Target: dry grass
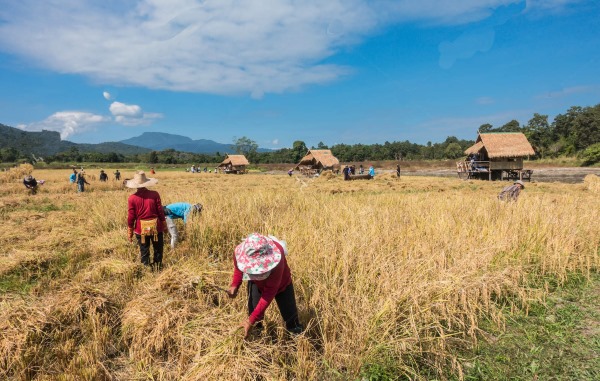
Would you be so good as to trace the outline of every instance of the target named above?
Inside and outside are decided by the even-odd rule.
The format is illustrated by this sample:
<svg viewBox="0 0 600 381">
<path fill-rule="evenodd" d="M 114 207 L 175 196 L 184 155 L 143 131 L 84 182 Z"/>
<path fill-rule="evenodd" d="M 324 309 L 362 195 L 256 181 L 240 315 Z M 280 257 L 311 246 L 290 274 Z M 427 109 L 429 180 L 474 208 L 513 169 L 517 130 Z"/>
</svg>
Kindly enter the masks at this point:
<svg viewBox="0 0 600 381">
<path fill-rule="evenodd" d="M 489 319 L 502 328 L 508 309 L 527 309 L 529 302 L 545 298 L 544 282 L 531 283 L 550 275 L 564 281 L 572 271 L 585 274 L 598 270 L 600 233 L 594 221 L 600 220 L 600 202 L 586 179 L 586 184 L 528 184 L 517 203 L 499 203 L 495 196 L 505 184 L 452 179 L 378 175 L 373 180 L 344 182 L 340 176 L 311 179 L 274 175 L 232 175 L 176 172 L 157 172 L 163 204 L 180 201 L 201 202 L 205 207 L 201 216 L 194 216 L 183 231 L 183 241 L 175 250 L 165 249 L 165 271 L 153 274 L 140 265 L 136 246 L 127 243 L 125 226 L 128 191 L 115 181 L 92 183 L 82 195 L 68 181 L 69 171 L 35 171 L 34 177 L 47 180 L 36 196 L 27 196 L 19 177 L 1 185 L 0 210 L 6 226 L 0 231 L 0 280 L 13 283 L 0 296 L 0 378 L 23 379 L 290 380 L 357 380 L 368 364 L 380 364 L 409 379 L 423 379 L 441 369 L 452 369 L 460 378 L 462 370 L 448 349 L 472 346 L 480 337 L 480 319 Z M 243 341 L 237 325 L 245 316 L 245 297 L 230 301 L 217 287 L 226 288 L 230 282 L 232 248 L 251 231 L 273 234 L 287 241 L 301 319 L 308 329 L 304 334 L 290 338 L 284 331 L 275 305 L 268 309 L 266 331 Z"/>
</svg>

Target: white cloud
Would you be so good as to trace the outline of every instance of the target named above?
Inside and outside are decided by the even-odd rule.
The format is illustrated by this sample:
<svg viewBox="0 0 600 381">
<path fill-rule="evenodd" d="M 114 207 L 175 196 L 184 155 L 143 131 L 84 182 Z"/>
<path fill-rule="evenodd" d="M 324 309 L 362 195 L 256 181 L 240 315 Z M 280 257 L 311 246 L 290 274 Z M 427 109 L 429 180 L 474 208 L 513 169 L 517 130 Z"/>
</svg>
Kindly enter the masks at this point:
<svg viewBox="0 0 600 381">
<path fill-rule="evenodd" d="M 306 85 L 326 83 L 352 73 L 350 68 L 322 62 L 344 47 L 355 45 L 367 36 L 392 23 L 411 21 L 434 24 L 457 24 L 481 20 L 491 15 L 496 8 L 523 0 L 465 0 L 458 2 L 441 2 L 437 0 L 382 0 L 374 2 L 366 0 L 309 0 L 300 2 L 252 0 L 243 1 L 223 0 L 163 0 L 111 1 L 102 6 L 92 0 L 22 0 L 3 3 L 0 12 L 0 50 L 20 56 L 41 67 L 63 73 L 80 74 L 111 85 L 130 85 L 167 90 L 225 94 L 246 93 L 257 99 L 265 94 L 294 90 Z M 467 50 L 459 45 L 455 47 L 449 46 L 448 63 L 462 57 Z M 481 46 L 475 43 L 475 50 L 481 50 Z"/>
<path fill-rule="evenodd" d="M 162 117 L 162 114 L 156 113 L 144 113 L 139 105 L 130 105 L 115 101 L 110 105 L 109 109 L 114 118 L 117 123 L 128 126 L 134 126 L 147 125 L 151 124 L 154 120 Z"/>
<path fill-rule="evenodd" d="M 111 100 L 112 98 L 110 93 L 105 91 L 104 93 L 103 91 L 103 97 L 107 100 Z"/>
<path fill-rule="evenodd" d="M 69 136 L 94 129 L 102 124 L 110 121 L 110 118 L 104 116 L 86 112 L 74 111 L 64 111 L 55 113 L 42 121 L 29 124 L 23 124 L 16 126 L 21 129 L 28 131 L 36 131 L 47 130 L 60 132 L 61 139 L 65 139 Z"/>
<path fill-rule="evenodd" d="M 112 114 L 117 117 L 118 116 L 133 117 L 137 118 L 142 116 L 142 110 L 140 106 L 136 105 L 129 105 L 119 102 L 114 101 L 110 106 L 109 109 Z"/>
<path fill-rule="evenodd" d="M 279 139 L 275 139 L 273 140 L 272 140 L 271 144 L 275 146 L 277 146 L 279 143 Z"/>
</svg>

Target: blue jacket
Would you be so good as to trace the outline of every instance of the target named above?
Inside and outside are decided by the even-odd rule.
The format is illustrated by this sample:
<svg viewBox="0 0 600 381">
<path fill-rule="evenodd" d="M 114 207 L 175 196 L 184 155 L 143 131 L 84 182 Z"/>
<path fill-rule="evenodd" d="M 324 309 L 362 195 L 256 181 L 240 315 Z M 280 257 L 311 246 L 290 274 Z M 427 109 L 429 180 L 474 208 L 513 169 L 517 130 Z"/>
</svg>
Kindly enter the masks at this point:
<svg viewBox="0 0 600 381">
<path fill-rule="evenodd" d="M 165 213 L 165 216 L 174 219 L 180 218 L 183 219 L 184 223 L 188 223 L 187 222 L 188 217 L 192 210 L 192 205 L 188 203 L 180 202 L 176 203 L 173 203 L 165 206 L 170 210 L 170 213 Z"/>
<path fill-rule="evenodd" d="M 69 178 L 71 183 L 75 183 L 77 175 L 74 173 L 73 172 L 70 176 L 70 178 Z"/>
</svg>

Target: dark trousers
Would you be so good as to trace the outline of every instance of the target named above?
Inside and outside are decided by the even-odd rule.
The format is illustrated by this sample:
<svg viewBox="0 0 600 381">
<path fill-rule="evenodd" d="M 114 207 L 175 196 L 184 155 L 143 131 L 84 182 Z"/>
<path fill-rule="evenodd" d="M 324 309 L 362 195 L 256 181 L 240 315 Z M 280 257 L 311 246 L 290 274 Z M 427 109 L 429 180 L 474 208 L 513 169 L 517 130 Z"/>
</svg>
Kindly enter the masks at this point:
<svg viewBox="0 0 600 381">
<path fill-rule="evenodd" d="M 150 265 L 150 244 L 152 243 L 154 254 L 154 259 L 153 263 L 157 264 L 157 265 L 162 263 L 163 251 L 163 234 L 161 231 L 157 236 L 157 240 L 152 240 L 152 236 L 145 236 L 145 242 L 142 242 L 142 237 L 136 234 L 137 241 L 140 248 L 141 258 L 141 262 L 145 265 Z"/>
<path fill-rule="evenodd" d="M 286 289 L 276 295 L 275 299 L 282 317 L 285 322 L 286 328 L 289 331 L 296 332 L 299 330 L 303 330 L 298 318 L 298 314 L 293 286 L 292 282 Z M 252 281 L 248 281 L 248 314 L 250 315 L 256 307 L 261 297 L 261 293 L 256 284 Z"/>
</svg>

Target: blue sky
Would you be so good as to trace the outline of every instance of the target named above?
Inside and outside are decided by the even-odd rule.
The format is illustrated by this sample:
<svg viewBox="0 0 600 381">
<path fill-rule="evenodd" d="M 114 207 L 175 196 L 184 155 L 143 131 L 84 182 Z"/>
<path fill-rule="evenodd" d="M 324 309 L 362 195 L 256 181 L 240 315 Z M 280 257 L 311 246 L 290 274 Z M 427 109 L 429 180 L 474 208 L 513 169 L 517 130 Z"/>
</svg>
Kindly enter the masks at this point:
<svg viewBox="0 0 600 381">
<path fill-rule="evenodd" d="M 524 124 L 537 112 L 552 117 L 574 105 L 589 106 L 600 103 L 600 1 L 563 0 L 469 0 L 455 1 L 413 0 L 279 1 L 255 0 L 102 0 L 0 0 L 0 123 L 30 131 L 45 129 L 59 131 L 64 140 L 91 143 L 126 139 L 148 131 L 166 132 L 230 144 L 235 137 L 247 136 L 266 148 L 290 147 L 295 140 L 304 140 L 307 145 L 347 143 L 382 143 L 386 141 L 441 142 L 448 136 L 474 140 L 478 126 L 486 122 L 498 127 L 515 118 Z"/>
</svg>

